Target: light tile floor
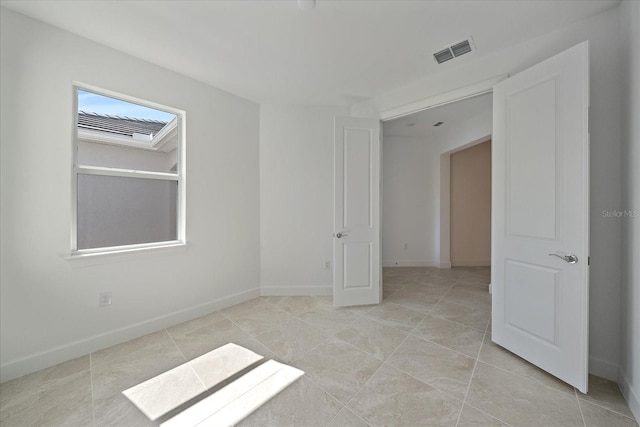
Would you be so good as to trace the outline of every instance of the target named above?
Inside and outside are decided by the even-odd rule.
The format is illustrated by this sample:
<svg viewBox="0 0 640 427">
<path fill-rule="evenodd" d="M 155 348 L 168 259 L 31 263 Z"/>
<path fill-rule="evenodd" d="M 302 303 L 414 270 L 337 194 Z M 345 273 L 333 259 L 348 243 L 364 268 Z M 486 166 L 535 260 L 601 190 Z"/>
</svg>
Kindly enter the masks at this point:
<svg viewBox="0 0 640 427">
<path fill-rule="evenodd" d="M 5 383 L 0 386 L 0 425 L 5 426 L 139 426 L 154 425 L 121 392 L 228 343 L 235 343 L 261 355 L 303 370 L 305 374 L 241 422 L 242 426 L 511 426 L 638 426 L 615 383 L 595 377 L 591 378 L 589 395 L 584 395 L 491 342 L 489 326 L 491 301 L 487 289 L 489 270 L 484 268 L 442 270 L 429 268 L 386 268 L 384 272 L 384 303 L 378 306 L 333 309 L 330 297 L 261 297 L 199 318 Z"/>
</svg>

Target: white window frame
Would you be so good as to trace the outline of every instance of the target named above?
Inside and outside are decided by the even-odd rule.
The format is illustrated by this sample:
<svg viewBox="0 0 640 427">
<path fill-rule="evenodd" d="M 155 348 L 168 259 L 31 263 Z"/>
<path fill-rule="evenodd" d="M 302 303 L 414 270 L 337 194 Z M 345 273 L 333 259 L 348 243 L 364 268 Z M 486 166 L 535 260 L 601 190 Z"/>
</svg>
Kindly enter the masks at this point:
<svg viewBox="0 0 640 427">
<path fill-rule="evenodd" d="M 186 184 L 185 180 L 186 158 L 186 131 L 185 127 L 186 115 L 185 111 L 86 84 L 74 81 L 72 85 L 73 97 L 73 121 L 71 191 L 71 254 L 68 259 L 85 258 L 106 255 L 156 251 L 163 248 L 173 249 L 178 246 L 186 246 Z M 177 182 L 177 210 L 176 239 L 177 240 L 85 249 L 78 249 L 77 244 L 78 210 L 78 178 L 79 174 L 165 180 Z M 79 139 L 78 124 L 78 90 L 83 90 L 108 97 L 175 114 L 177 122 L 177 169 L 175 173 L 154 172 L 82 165 L 78 164 L 78 143 Z"/>
</svg>

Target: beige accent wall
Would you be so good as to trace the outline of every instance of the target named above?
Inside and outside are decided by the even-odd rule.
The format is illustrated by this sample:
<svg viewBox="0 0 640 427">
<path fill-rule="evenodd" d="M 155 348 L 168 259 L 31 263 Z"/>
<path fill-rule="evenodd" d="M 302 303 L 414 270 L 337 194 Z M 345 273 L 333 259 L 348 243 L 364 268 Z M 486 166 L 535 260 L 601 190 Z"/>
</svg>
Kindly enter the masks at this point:
<svg viewBox="0 0 640 427">
<path fill-rule="evenodd" d="M 451 239 L 451 260 L 452 266 L 489 266 L 491 262 L 491 140 L 452 154 L 450 165 L 451 180 L 450 217 Z"/>
</svg>

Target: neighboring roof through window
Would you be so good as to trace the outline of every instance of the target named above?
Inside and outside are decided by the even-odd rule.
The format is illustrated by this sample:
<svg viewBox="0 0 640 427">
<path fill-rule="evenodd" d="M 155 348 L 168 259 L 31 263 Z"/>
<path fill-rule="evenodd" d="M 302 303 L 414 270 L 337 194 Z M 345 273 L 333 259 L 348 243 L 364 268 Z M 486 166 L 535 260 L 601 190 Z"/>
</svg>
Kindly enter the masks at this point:
<svg viewBox="0 0 640 427">
<path fill-rule="evenodd" d="M 156 120 L 103 114 L 78 110 L 78 128 L 94 130 L 133 137 L 133 133 L 149 135 L 156 135 L 168 122 Z"/>
<path fill-rule="evenodd" d="M 177 116 L 168 122 L 159 120 L 106 114 L 78 110 L 78 138 L 81 140 L 157 151 L 168 152 L 176 148 L 177 140 Z"/>
</svg>

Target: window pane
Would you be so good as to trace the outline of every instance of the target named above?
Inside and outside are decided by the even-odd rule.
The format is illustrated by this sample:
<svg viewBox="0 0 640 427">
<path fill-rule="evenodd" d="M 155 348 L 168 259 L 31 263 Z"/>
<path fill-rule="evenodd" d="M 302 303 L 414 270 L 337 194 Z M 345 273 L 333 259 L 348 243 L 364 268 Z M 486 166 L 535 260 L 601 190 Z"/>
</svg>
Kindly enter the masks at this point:
<svg viewBox="0 0 640 427">
<path fill-rule="evenodd" d="M 177 164 L 178 128 L 178 117 L 174 114 L 82 90 L 78 90 L 77 152 L 79 165 L 161 172 L 176 172 Z"/>
<path fill-rule="evenodd" d="M 78 174 L 77 243 L 78 249 L 85 249 L 177 240 L 177 181 L 158 180 L 149 179 Z"/>
</svg>

